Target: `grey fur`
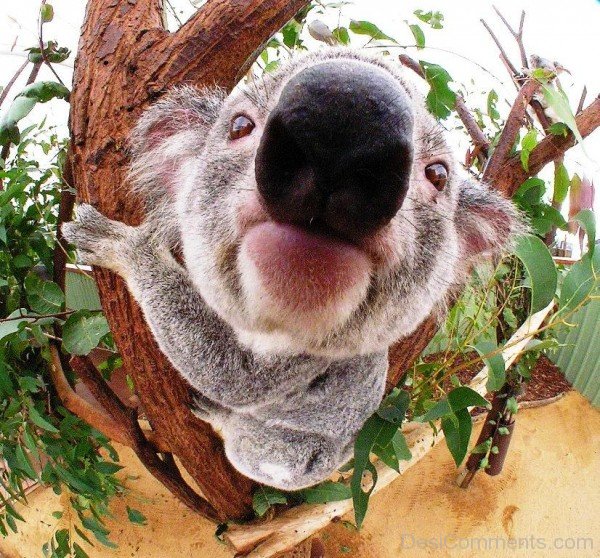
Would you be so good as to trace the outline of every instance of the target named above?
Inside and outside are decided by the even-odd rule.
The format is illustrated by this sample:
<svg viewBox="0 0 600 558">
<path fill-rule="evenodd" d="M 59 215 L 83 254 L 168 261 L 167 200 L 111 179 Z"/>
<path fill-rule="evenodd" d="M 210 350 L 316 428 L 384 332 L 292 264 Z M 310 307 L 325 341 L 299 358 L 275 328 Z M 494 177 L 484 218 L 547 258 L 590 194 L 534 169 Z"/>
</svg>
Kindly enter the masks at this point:
<svg viewBox="0 0 600 558">
<path fill-rule="evenodd" d="M 138 228 L 111 221 L 89 206 L 79 206 L 77 221 L 63 226 L 66 238 L 76 244 L 83 261 L 108 268 L 122 275 L 142 309 L 162 351 L 198 393 L 196 412 L 223 436 L 227 456 L 238 470 L 259 482 L 285 489 L 297 489 L 322 481 L 351 456 L 353 440 L 365 420 L 377 409 L 383 395 L 387 366 L 387 349 L 392 342 L 411 333 L 428 314 L 442 306 L 451 287 L 462 280 L 465 262 L 480 253 L 498 252 L 518 226 L 518 217 L 510 203 L 468 179 L 455 162 L 437 124 L 425 110 L 423 100 L 397 66 L 374 57 L 344 49 L 327 49 L 297 58 L 261 83 L 236 91 L 226 98 L 220 90 L 177 89 L 144 114 L 133 136 L 131 181 L 147 202 L 147 220 Z M 245 112 L 257 122 L 256 137 L 286 82 L 301 69 L 325 59 L 343 60 L 350 58 L 387 69 L 410 97 L 415 118 L 414 137 L 415 156 L 409 194 L 386 234 L 393 239 L 384 263 L 374 263 L 366 294 L 339 323 L 299 325 L 292 315 L 274 323 L 252 304 L 239 254 L 241 240 L 235 212 L 257 193 L 252 169 L 258 139 L 233 146 L 227 140 L 229 122 L 234 113 Z M 443 161 L 450 170 L 450 181 L 443 192 L 434 194 L 422 175 L 425 164 Z M 169 251 L 181 244 L 186 265 L 179 265 Z"/>
</svg>

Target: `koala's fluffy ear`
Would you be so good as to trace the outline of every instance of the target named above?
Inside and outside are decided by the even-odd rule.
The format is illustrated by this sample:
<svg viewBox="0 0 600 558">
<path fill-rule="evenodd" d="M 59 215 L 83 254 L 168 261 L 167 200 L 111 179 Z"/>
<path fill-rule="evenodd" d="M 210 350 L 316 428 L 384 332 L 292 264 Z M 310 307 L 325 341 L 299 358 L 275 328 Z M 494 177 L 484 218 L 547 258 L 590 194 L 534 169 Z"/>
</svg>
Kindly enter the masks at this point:
<svg viewBox="0 0 600 558">
<path fill-rule="evenodd" d="M 175 191 L 178 183 L 178 171 L 185 159 L 198 154 L 203 147 L 207 130 L 215 121 L 226 95 L 224 91 L 218 88 L 200 89 L 188 86 L 182 86 L 172 90 L 143 113 L 131 135 L 130 142 L 131 163 L 129 177 L 132 188 L 143 196 L 148 205 L 154 206 L 161 201 L 167 201 Z"/>
<path fill-rule="evenodd" d="M 504 248 L 509 246 L 514 236 L 526 231 L 526 227 L 522 217 L 511 201 L 505 198 L 500 194 L 482 183 L 466 179 L 461 186 L 455 218 L 463 258 L 468 259 L 481 255 L 485 256 L 499 253 Z"/>
</svg>

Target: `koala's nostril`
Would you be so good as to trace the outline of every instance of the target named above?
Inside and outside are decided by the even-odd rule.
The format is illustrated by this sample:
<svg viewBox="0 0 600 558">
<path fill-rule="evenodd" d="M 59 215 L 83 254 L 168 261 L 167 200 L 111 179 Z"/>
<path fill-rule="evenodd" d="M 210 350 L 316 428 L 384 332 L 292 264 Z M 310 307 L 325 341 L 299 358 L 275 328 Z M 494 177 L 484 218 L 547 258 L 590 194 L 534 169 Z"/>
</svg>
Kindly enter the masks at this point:
<svg viewBox="0 0 600 558">
<path fill-rule="evenodd" d="M 413 117 L 408 96 L 403 87 L 387 70 L 363 61 L 338 59 L 308 67 L 297 74 L 283 88 L 279 101 L 268 118 L 257 153 L 255 164 L 257 185 L 266 209 L 274 219 L 295 224 L 309 224 L 315 219 L 342 236 L 353 239 L 367 235 L 388 223 L 401 206 L 407 191 L 412 162 L 412 137 Z"/>
</svg>

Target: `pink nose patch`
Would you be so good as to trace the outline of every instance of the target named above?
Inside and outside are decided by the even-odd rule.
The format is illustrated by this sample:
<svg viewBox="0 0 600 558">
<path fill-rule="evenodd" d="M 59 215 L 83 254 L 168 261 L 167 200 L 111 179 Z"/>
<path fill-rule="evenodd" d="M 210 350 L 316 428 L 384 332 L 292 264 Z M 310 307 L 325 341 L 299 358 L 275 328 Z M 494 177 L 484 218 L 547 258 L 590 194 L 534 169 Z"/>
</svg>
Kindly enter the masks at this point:
<svg viewBox="0 0 600 558">
<path fill-rule="evenodd" d="M 243 242 L 243 249 L 258 272 L 258 278 L 266 292 L 284 306 L 304 312 L 323 308 L 345 297 L 349 292 L 366 284 L 371 268 L 371 261 L 365 253 L 353 245 L 321 235 L 309 232 L 297 227 L 270 222 L 266 222 L 253 227 L 246 235 Z"/>
</svg>

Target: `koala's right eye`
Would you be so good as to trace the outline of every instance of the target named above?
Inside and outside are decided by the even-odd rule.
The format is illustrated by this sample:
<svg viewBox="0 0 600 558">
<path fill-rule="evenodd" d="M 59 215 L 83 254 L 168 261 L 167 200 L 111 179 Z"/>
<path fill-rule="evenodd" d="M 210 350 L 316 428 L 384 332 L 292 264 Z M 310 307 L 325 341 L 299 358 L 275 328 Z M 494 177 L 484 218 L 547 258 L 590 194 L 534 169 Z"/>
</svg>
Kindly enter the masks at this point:
<svg viewBox="0 0 600 558">
<path fill-rule="evenodd" d="M 241 114 L 233 117 L 230 124 L 229 136 L 231 140 L 236 140 L 242 138 L 251 134 L 255 127 L 255 123 L 248 117 L 245 115 Z"/>
</svg>

